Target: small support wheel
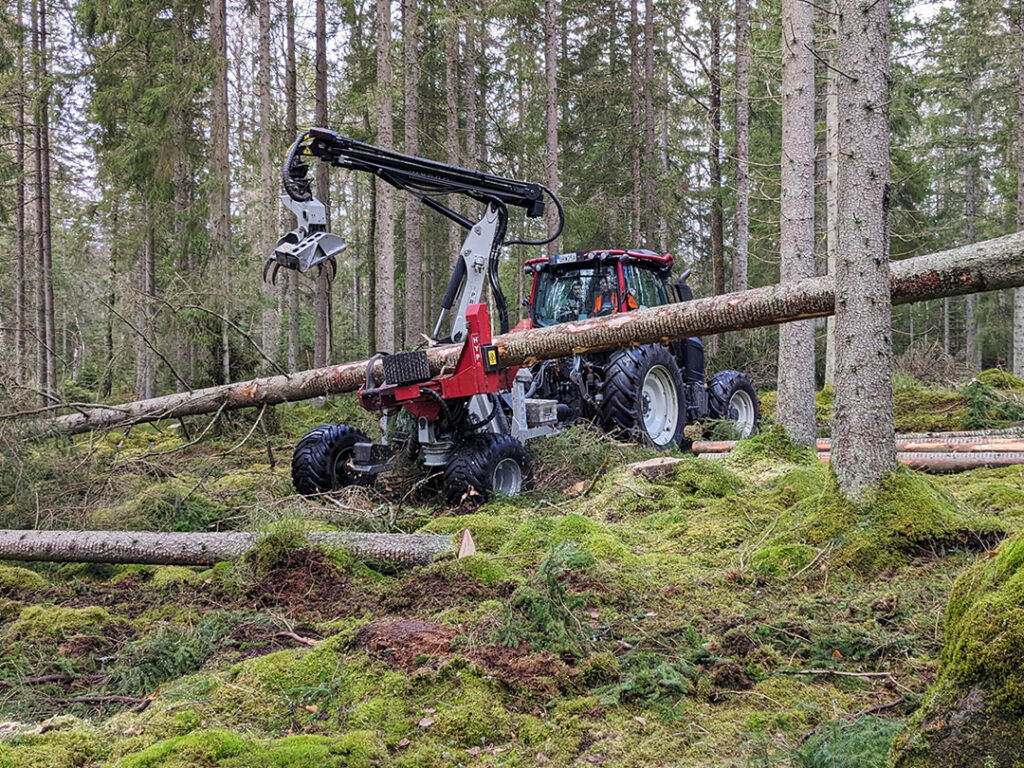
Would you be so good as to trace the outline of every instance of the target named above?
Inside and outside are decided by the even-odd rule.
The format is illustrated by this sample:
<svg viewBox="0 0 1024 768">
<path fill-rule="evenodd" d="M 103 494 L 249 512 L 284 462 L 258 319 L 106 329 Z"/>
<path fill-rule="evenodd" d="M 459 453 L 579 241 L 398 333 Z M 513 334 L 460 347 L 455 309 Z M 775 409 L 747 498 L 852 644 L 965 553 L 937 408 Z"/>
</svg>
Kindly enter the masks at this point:
<svg viewBox="0 0 1024 768">
<path fill-rule="evenodd" d="M 292 457 L 292 480 L 296 491 L 306 497 L 337 490 L 350 485 L 372 485 L 376 475 L 357 472 L 350 467 L 356 444 L 370 442 L 369 438 L 360 430 L 344 424 L 324 424 L 313 428 L 298 442 Z"/>
<path fill-rule="evenodd" d="M 637 436 L 646 444 L 661 450 L 673 445 L 683 446 L 687 443 L 684 431 L 686 424 L 685 392 L 681 374 L 676 361 L 668 348 L 658 345 L 647 345 L 617 353 L 609 360 L 601 386 L 600 415 L 602 426 L 609 431 L 621 430 Z"/>
<path fill-rule="evenodd" d="M 709 408 L 712 415 L 717 418 L 734 422 L 737 435 L 740 439 L 749 437 L 756 429 L 760 418 L 759 401 L 752 381 L 747 374 L 734 370 L 725 370 L 717 373 L 707 382 Z"/>
<path fill-rule="evenodd" d="M 486 433 L 471 436 L 455 449 L 444 473 L 444 490 L 447 501 L 452 504 L 459 504 L 470 498 L 481 502 L 493 497 L 505 497 L 514 496 L 532 487 L 532 470 L 529 454 L 522 443 L 510 435 Z"/>
</svg>

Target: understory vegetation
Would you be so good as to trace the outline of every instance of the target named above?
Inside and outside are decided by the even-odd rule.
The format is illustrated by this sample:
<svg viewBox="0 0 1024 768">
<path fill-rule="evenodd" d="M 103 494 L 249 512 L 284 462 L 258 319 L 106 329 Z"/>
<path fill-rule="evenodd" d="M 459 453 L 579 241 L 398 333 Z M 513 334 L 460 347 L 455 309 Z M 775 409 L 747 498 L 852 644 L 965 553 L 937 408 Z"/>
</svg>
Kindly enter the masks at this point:
<svg viewBox="0 0 1024 768">
<path fill-rule="evenodd" d="M 266 531 L 266 541 L 249 559 L 208 568 L 50 564 L 0 566 L 0 766 L 15 768 L 246 766 L 503 765 L 884 766 L 895 736 L 901 765 L 925 765 L 931 744 L 1002 744 L 1005 748 L 949 764 L 1011 765 L 1013 742 L 989 737 L 986 727 L 1019 739 L 1022 696 L 1024 517 L 1024 474 L 1015 467 L 936 477 L 898 470 L 859 508 L 840 498 L 827 465 L 769 428 L 717 462 L 686 457 L 661 478 L 644 480 L 629 465 L 656 454 L 581 426 L 532 446 L 538 488 L 524 497 L 456 508 L 442 506 L 433 484 L 411 469 L 329 498 L 309 500 L 293 495 L 288 471 L 291 447 L 306 430 L 322 420 L 372 424 L 348 397 L 319 408 L 301 405 L 221 417 L 217 422 L 164 423 L 40 444 L 0 467 L 0 501 L 5 527 Z M 953 391 L 903 381 L 896 392 L 901 430 L 1003 426 L 1020 421 L 1021 382 L 992 371 Z M 479 553 L 411 570 L 355 560 L 340 551 L 295 548 L 296 532 L 308 528 L 454 534 L 470 529 Z M 960 715 L 960 731 L 950 732 L 949 706 Z M 830 403 L 821 395 L 822 427 Z"/>
</svg>

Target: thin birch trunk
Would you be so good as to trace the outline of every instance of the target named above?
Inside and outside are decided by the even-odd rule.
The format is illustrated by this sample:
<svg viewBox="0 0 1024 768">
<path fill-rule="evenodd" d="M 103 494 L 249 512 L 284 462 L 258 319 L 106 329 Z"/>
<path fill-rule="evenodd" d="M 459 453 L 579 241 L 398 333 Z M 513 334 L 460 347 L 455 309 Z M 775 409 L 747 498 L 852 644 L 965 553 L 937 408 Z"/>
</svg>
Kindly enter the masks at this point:
<svg viewBox="0 0 1024 768">
<path fill-rule="evenodd" d="M 231 362 L 229 326 L 231 282 L 230 277 L 232 240 L 230 217 L 230 176 L 228 96 L 226 18 L 226 0 L 212 0 L 210 15 L 210 35 L 213 52 L 213 87 L 210 159 L 210 213 L 216 292 L 219 296 L 218 309 L 222 313 L 221 330 L 221 364 L 223 381 L 229 382 L 231 378 Z"/>
<path fill-rule="evenodd" d="M 405 248 L 406 270 L 405 321 L 405 347 L 412 348 L 421 343 L 426 324 L 422 297 L 423 271 L 421 232 L 420 202 L 411 195 L 406 195 L 404 200 L 405 210 Z M 420 77 L 419 54 L 419 20 L 416 0 L 402 0 L 404 100 L 404 152 L 417 157 L 419 153 L 419 89 Z"/>
<path fill-rule="evenodd" d="M 446 116 L 445 144 L 446 152 L 446 162 L 452 165 L 460 165 L 459 140 L 459 106 L 458 102 L 459 84 L 458 70 L 459 48 L 459 22 L 457 0 L 447 0 L 444 30 L 446 66 L 445 70 Z M 454 266 L 458 258 L 462 240 L 461 229 L 455 222 L 449 222 L 448 231 L 448 258 L 450 266 Z"/>
<path fill-rule="evenodd" d="M 630 235 L 634 243 L 640 241 L 641 223 L 642 175 L 641 168 L 641 151 L 640 138 L 642 133 L 641 107 L 640 102 L 642 87 L 640 72 L 640 59 L 639 42 L 640 30 L 638 10 L 638 0 L 630 0 L 629 44 L 630 48 L 630 111 L 632 131 L 630 137 L 631 165 L 631 208 Z"/>
<path fill-rule="evenodd" d="M 314 366 L 319 367 L 327 364 L 331 347 L 332 330 L 331 325 L 331 276 L 329 268 L 321 268 L 317 274 L 314 307 L 314 347 L 313 354 Z M 315 121 L 318 126 L 328 127 L 327 92 L 326 19 L 326 0 L 316 0 L 315 17 Z M 316 179 L 317 197 L 327 208 L 327 230 L 331 229 L 329 176 L 327 167 L 322 166 L 317 169 Z"/>
<path fill-rule="evenodd" d="M 655 184 L 657 179 L 655 157 L 655 127 L 654 90 L 656 86 L 654 67 L 655 34 L 654 19 L 654 0 L 645 0 L 644 39 L 644 168 L 643 180 L 645 217 L 644 231 L 645 244 L 649 249 L 656 246 L 657 209 L 655 197 Z"/>
<path fill-rule="evenodd" d="M 286 141 L 294 141 L 297 135 L 297 73 L 295 39 L 295 17 L 294 0 L 285 0 L 285 39 L 286 49 L 285 72 Z M 286 270 L 287 275 L 284 289 L 287 293 L 288 315 L 288 333 L 287 356 L 288 370 L 293 372 L 299 370 L 300 338 L 300 300 L 299 275 L 293 270 Z M 287 213 L 294 227 L 297 222 L 293 214 Z"/>
<path fill-rule="evenodd" d="M 26 377 L 28 301 L 26 266 L 27 251 L 26 242 L 26 159 L 25 148 L 26 114 L 25 108 L 26 86 L 25 72 L 27 63 L 25 53 L 25 36 L 23 27 L 23 1 L 18 0 L 16 7 L 17 25 L 15 107 L 16 122 L 15 141 L 15 157 L 16 169 L 15 184 L 16 194 L 15 229 L 15 267 L 14 370 L 17 381 L 23 381 Z"/>
<path fill-rule="evenodd" d="M 270 0 L 259 0 L 258 12 L 259 18 L 259 126 L 260 184 L 260 214 L 261 230 L 259 260 L 260 265 L 274 249 L 277 235 L 277 180 L 272 157 L 273 127 L 271 73 L 271 48 L 270 44 L 271 24 Z M 278 290 L 272 283 L 264 282 L 262 286 L 263 294 L 263 306 L 261 312 L 261 342 L 264 353 L 273 360 L 277 361 L 280 318 L 278 311 Z M 270 365 L 265 360 L 263 366 Z"/>
<path fill-rule="evenodd" d="M 557 34 L 558 28 L 556 15 L 560 5 L 554 0 L 545 0 L 544 6 L 545 70 L 546 116 L 545 184 L 556 194 L 558 193 L 559 179 L 557 57 Z M 548 237 L 558 229 L 557 213 L 553 205 L 546 208 L 545 215 Z M 546 252 L 550 255 L 558 252 L 558 239 L 546 245 Z"/>
<path fill-rule="evenodd" d="M 831 62 L 826 74 L 826 146 L 827 164 L 826 187 L 826 248 L 827 274 L 835 275 L 838 238 L 838 163 L 839 159 L 838 142 L 838 74 L 835 67 L 837 51 L 838 33 L 838 10 L 835 0 L 828 5 L 830 47 L 829 58 Z M 835 378 L 836 345 L 835 334 L 835 317 L 827 318 L 826 334 L 825 383 L 834 386 Z"/>
</svg>

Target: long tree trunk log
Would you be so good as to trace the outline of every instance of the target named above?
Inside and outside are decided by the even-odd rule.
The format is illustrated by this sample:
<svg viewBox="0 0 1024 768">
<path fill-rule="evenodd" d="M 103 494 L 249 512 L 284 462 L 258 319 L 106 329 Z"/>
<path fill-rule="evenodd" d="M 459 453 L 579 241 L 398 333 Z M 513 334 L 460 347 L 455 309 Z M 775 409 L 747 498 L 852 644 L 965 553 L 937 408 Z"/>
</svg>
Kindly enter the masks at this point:
<svg viewBox="0 0 1024 768">
<path fill-rule="evenodd" d="M 195 565 L 211 565 L 218 562 L 236 559 L 257 545 L 261 537 L 256 534 L 241 532 L 213 533 L 168 533 L 148 532 L 0 530 L 0 560 Z M 344 549 L 357 558 L 366 558 L 407 565 L 426 565 L 441 554 L 455 551 L 453 539 L 446 535 L 330 532 L 307 532 L 306 537 L 310 544 L 321 544 Z"/>
<path fill-rule="evenodd" d="M 968 453 L 990 452 L 994 453 L 1017 452 L 1024 453 L 1024 438 L 980 438 L 976 437 L 928 439 L 904 438 L 897 436 L 895 450 L 905 452 Z M 692 444 L 693 453 L 726 453 L 736 446 L 737 441 L 699 441 Z M 821 451 L 830 451 L 832 441 L 826 438 L 816 440 L 816 450 Z"/>
<path fill-rule="evenodd" d="M 951 453 L 947 452 L 901 452 L 896 453 L 898 462 L 912 469 L 930 473 L 951 473 L 974 469 L 1024 465 L 1024 452 Z M 728 452 L 698 454 L 698 458 L 713 460 L 728 457 Z M 831 453 L 826 451 L 819 451 L 817 455 L 820 460 L 827 463 L 831 461 Z"/>
<path fill-rule="evenodd" d="M 587 352 L 595 352 L 830 315 L 835 310 L 832 278 L 826 276 L 592 319 L 501 335 L 495 338 L 501 366 L 515 366 Z M 358 389 L 365 382 L 366 360 L 286 375 L 275 376 L 164 396 L 117 406 L 80 407 L 78 413 L 58 417 L 45 424 L 54 433 L 72 434 L 141 422 L 301 400 Z M 1024 232 L 933 254 L 895 262 L 890 264 L 892 301 L 896 304 L 1014 287 L 1024 285 Z M 433 376 L 455 365 L 460 349 L 456 344 L 431 348 L 427 353 Z M 382 378 L 382 366 L 378 361 L 375 376 Z"/>
</svg>

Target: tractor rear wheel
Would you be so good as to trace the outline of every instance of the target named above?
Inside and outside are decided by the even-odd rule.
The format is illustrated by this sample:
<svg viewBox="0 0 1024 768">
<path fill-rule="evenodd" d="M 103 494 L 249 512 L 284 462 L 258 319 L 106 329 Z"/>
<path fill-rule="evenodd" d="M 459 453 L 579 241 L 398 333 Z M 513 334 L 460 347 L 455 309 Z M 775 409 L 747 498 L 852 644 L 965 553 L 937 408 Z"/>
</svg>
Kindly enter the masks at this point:
<svg viewBox="0 0 1024 768">
<path fill-rule="evenodd" d="M 376 476 L 353 470 L 350 465 L 356 443 L 370 442 L 368 437 L 360 430 L 344 424 L 324 424 L 311 429 L 297 444 L 292 459 L 292 480 L 296 491 L 306 497 L 335 490 L 352 485 L 372 485 Z"/>
<path fill-rule="evenodd" d="M 683 380 L 676 361 L 668 348 L 658 345 L 647 345 L 617 353 L 609 360 L 600 390 L 600 419 L 603 427 L 610 431 L 621 430 L 639 437 L 644 443 L 659 449 L 685 445 L 686 407 Z"/>
<path fill-rule="evenodd" d="M 444 491 L 448 503 L 458 504 L 470 498 L 481 502 L 493 497 L 513 496 L 532 487 L 532 470 L 529 454 L 522 443 L 511 435 L 486 433 L 470 436 L 455 449 L 444 473 Z"/>
<path fill-rule="evenodd" d="M 734 370 L 727 370 L 716 373 L 707 383 L 708 401 L 711 415 L 719 419 L 734 422 L 736 437 L 747 438 L 753 433 L 759 422 L 759 401 L 752 380 L 747 374 Z"/>
</svg>

